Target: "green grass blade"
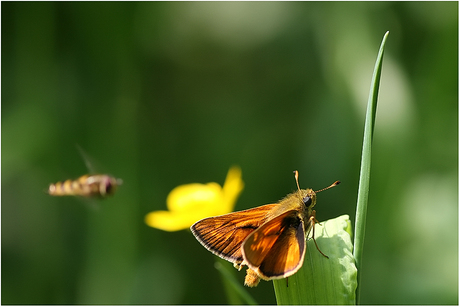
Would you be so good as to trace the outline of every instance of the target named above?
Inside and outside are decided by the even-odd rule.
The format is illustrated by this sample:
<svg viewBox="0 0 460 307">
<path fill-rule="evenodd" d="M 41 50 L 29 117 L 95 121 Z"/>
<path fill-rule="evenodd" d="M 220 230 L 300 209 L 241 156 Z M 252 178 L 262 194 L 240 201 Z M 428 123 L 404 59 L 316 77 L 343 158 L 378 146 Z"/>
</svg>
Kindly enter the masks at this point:
<svg viewBox="0 0 460 307">
<path fill-rule="evenodd" d="M 374 128 L 379 86 L 382 66 L 385 42 L 390 32 L 386 32 L 383 38 L 377 58 L 372 79 L 369 96 L 365 122 L 360 175 L 357 203 L 354 248 L 354 256 L 358 270 L 358 282 L 357 297 L 359 303 L 359 291 L 360 273 L 362 261 L 363 245 L 364 241 L 368 199 L 370 179 L 371 153 L 371 148 Z"/>
<path fill-rule="evenodd" d="M 286 279 L 273 280 L 278 305 L 346 305 L 355 304 L 355 297 L 357 282 L 357 272 L 352 252 L 352 236 L 351 223 L 347 214 L 336 218 L 315 225 L 315 237 L 318 245 L 322 252 L 329 256 L 329 260 L 321 255 L 316 248 L 312 239 L 307 242 L 307 248 L 304 263 L 297 273 L 289 277 L 287 282 Z"/>
<path fill-rule="evenodd" d="M 237 281 L 233 273 L 229 271 L 227 267 L 229 263 L 225 260 L 219 258 L 215 264 L 215 268 L 221 273 L 223 280 L 225 284 L 225 289 L 227 293 L 227 296 L 229 300 L 229 304 L 234 305 L 240 305 L 242 304 L 241 300 L 243 300 L 243 303 L 250 305 L 257 305 L 257 303 L 254 299 L 249 293 L 243 286 L 241 282 Z"/>
</svg>

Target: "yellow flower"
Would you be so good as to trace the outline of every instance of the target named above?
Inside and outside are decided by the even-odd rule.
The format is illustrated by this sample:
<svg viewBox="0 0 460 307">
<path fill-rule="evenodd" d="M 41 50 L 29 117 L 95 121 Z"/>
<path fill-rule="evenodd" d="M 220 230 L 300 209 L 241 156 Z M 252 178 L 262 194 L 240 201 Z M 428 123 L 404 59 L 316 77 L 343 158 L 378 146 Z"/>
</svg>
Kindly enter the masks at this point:
<svg viewBox="0 0 460 307">
<path fill-rule="evenodd" d="M 167 198 L 167 207 L 169 211 L 156 211 L 148 213 L 145 218 L 146 225 L 166 231 L 176 231 L 188 228 L 193 224 L 199 220 L 207 217 L 225 214 L 232 212 L 237 199 L 244 186 L 241 175 L 241 169 L 238 167 L 231 167 L 228 173 L 223 188 L 218 184 L 214 182 L 203 184 L 195 183 L 178 186 L 171 191 Z"/>
</svg>

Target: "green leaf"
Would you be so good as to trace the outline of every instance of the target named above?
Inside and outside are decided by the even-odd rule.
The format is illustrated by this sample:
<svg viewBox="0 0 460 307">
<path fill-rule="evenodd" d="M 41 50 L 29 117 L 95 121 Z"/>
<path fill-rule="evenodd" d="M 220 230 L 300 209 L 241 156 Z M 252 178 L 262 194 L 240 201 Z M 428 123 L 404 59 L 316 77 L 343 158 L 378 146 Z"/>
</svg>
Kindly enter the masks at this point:
<svg viewBox="0 0 460 307">
<path fill-rule="evenodd" d="M 257 305 L 257 303 L 254 299 L 238 280 L 237 281 L 233 272 L 228 269 L 229 264 L 227 261 L 217 257 L 217 261 L 215 264 L 215 268 L 221 273 L 229 302 L 229 304 L 234 305 L 241 305 L 241 299 L 245 303 L 249 305 Z"/>
<path fill-rule="evenodd" d="M 317 249 L 312 239 L 307 242 L 307 248 L 304 263 L 297 273 L 287 279 L 273 280 L 278 305 L 320 305 L 327 304 L 338 305 L 355 304 L 355 292 L 357 285 L 357 271 L 352 253 L 353 246 L 351 236 L 351 223 L 348 215 L 344 215 L 315 225 L 315 238 L 319 247 L 323 253 L 327 255 L 329 259 L 325 258 Z"/>
<path fill-rule="evenodd" d="M 371 150 L 377 105 L 379 87 L 383 58 L 385 43 L 390 32 L 386 32 L 383 38 L 376 61 L 373 74 L 369 96 L 365 122 L 360 174 L 357 203 L 356 217 L 354 251 L 354 255 L 358 272 L 361 272 L 362 255 L 364 242 L 366 220 L 370 179 L 371 155 Z M 359 304 L 359 286 L 357 292 L 358 302 Z M 358 285 L 359 285 L 360 273 L 358 273 Z"/>
</svg>

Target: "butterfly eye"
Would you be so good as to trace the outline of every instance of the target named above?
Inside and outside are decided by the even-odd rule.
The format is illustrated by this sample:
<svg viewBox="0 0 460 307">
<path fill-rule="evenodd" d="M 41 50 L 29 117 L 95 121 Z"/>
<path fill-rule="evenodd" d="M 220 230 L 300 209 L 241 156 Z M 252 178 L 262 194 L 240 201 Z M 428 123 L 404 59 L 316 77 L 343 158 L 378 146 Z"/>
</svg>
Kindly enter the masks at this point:
<svg viewBox="0 0 460 307">
<path fill-rule="evenodd" d="M 302 199 L 304 200 L 302 200 L 305 206 L 308 207 L 312 204 L 312 200 L 311 197 L 307 196 Z"/>
</svg>

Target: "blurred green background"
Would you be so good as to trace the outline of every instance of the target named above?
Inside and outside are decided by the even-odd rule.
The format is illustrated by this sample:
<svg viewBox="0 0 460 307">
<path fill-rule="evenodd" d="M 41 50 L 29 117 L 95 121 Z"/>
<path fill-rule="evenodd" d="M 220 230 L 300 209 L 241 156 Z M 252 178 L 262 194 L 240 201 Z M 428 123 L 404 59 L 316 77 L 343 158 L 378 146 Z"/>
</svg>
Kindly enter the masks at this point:
<svg viewBox="0 0 460 307">
<path fill-rule="evenodd" d="M 194 182 L 223 182 L 231 164 L 241 166 L 245 188 L 234 209 L 239 210 L 277 201 L 296 188 L 292 170 L 300 170 L 300 186 L 320 189 L 339 179 L 342 185 L 319 195 L 316 214 L 320 221 L 346 214 L 354 220 L 365 109 L 375 60 L 383 34 L 390 30 L 385 52 L 374 140 L 369 206 L 362 272 L 361 295 L 362 304 L 458 304 L 458 2 L 234 2 L 154 2 L 2 2 L 2 167 L 1 172 L 2 304 L 228 304 L 220 275 L 214 267 L 216 257 L 203 248 L 188 230 L 169 233 L 148 227 L 143 217 L 152 210 L 164 210 L 166 197 L 176 185 Z M 125 180 L 115 197 L 102 201 L 49 197 L 45 192 L 49 183 L 77 177 L 89 172 L 76 146 L 81 146 L 98 172 L 112 174 Z M 261 282 L 258 288 L 248 290 L 260 304 L 276 304 L 272 282 Z M 234 273 L 242 284 L 245 272 Z"/>
</svg>

